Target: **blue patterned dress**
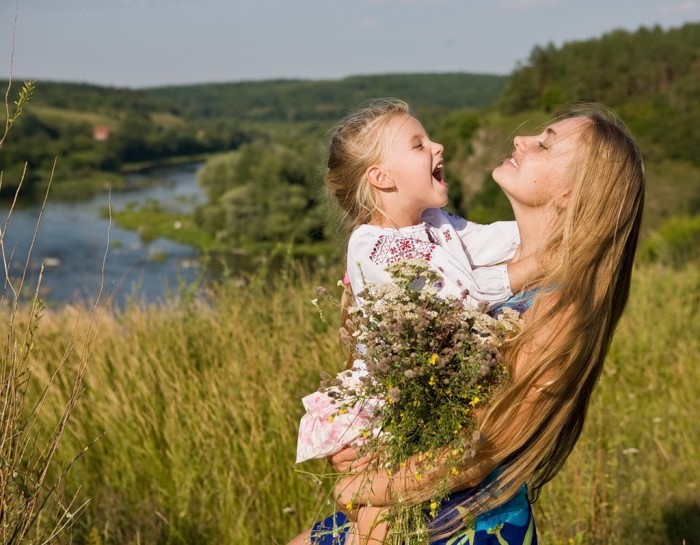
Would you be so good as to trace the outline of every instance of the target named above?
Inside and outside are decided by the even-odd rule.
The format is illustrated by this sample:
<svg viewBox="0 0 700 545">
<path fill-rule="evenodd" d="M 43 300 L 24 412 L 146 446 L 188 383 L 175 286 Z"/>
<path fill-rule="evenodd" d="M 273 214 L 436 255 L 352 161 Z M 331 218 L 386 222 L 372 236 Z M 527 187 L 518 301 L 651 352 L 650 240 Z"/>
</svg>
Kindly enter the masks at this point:
<svg viewBox="0 0 700 545">
<path fill-rule="evenodd" d="M 527 489 L 524 484 L 514 497 L 504 504 L 478 516 L 473 524 L 457 531 L 453 534 L 442 538 L 435 538 L 430 541 L 430 545 L 534 545 L 538 543 L 534 519 L 527 493 Z M 344 545 L 347 534 L 351 523 L 343 513 L 338 512 L 333 515 L 315 524 L 311 530 L 311 545 Z M 464 509 L 459 505 L 478 491 L 478 487 L 455 492 L 442 502 L 437 515 L 431 524 L 436 527 L 455 521 L 464 515 Z M 534 290 L 517 294 L 501 305 L 491 310 L 491 314 L 497 316 L 505 308 L 512 308 L 522 313 L 530 307 L 533 301 Z M 492 481 L 500 470 L 498 469 L 484 480 L 484 485 Z"/>
</svg>

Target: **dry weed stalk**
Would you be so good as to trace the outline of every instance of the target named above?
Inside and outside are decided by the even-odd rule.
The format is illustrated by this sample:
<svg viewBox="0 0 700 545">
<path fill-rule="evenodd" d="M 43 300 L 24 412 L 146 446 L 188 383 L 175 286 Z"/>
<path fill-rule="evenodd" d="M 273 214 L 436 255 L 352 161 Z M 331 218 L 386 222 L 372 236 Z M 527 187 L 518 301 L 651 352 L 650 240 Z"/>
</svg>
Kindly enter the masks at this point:
<svg viewBox="0 0 700 545">
<path fill-rule="evenodd" d="M 88 504 L 89 500 L 79 503 L 77 495 L 65 498 L 65 484 L 74 462 L 88 447 L 79 452 L 71 463 L 58 468 L 55 457 L 83 387 L 83 381 L 105 308 L 100 302 L 104 280 L 105 251 L 102 267 L 102 282 L 95 303 L 90 312 L 88 328 L 84 334 L 78 334 L 79 313 L 65 350 L 57 362 L 40 362 L 47 368 L 55 367 L 48 381 L 38 385 L 33 367 L 38 361 L 33 357 L 40 323 L 45 307 L 39 295 L 43 272 L 43 264 L 29 301 L 25 302 L 25 284 L 31 256 L 54 176 L 52 170 L 22 272 L 16 280 L 11 277 L 11 265 L 15 249 L 6 249 L 5 236 L 27 169 L 26 164 L 0 235 L 0 254 L 6 279 L 0 295 L 0 314 L 5 325 L 0 353 L 0 542 L 6 545 L 24 543 L 51 543 L 60 533 L 71 525 Z M 38 425 L 48 394 L 62 382 L 65 398 L 53 429 L 43 429 Z M 15 119 L 30 95 L 25 84 L 16 105 Z M 10 127 L 9 123 L 0 141 L 0 149 Z M 0 173 L 0 190 L 3 179 Z"/>
</svg>

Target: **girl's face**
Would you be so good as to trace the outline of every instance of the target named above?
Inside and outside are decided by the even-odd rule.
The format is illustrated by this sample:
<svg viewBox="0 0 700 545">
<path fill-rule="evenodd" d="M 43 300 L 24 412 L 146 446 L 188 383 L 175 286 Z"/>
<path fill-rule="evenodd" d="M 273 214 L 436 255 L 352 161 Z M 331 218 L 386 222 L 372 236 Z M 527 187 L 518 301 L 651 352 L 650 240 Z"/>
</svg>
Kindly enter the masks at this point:
<svg viewBox="0 0 700 545">
<path fill-rule="evenodd" d="M 384 209 L 387 215 L 404 226 L 419 223 L 423 211 L 429 208 L 438 208 L 446 205 L 448 201 L 448 186 L 444 179 L 444 171 L 443 146 L 431 140 L 420 122 L 412 116 L 399 116 L 391 121 L 383 134 L 388 140 L 385 157 L 380 166 L 381 170 L 396 187 L 385 195 L 389 198 L 384 201 Z"/>
<path fill-rule="evenodd" d="M 516 212 L 518 208 L 540 208 L 548 206 L 570 191 L 572 161 L 581 144 L 580 140 L 581 132 L 589 122 L 586 118 L 568 118 L 549 125 L 540 135 L 526 136 L 516 136 L 514 140 L 515 149 L 512 155 L 493 171 L 492 176 L 507 196 Z"/>
</svg>

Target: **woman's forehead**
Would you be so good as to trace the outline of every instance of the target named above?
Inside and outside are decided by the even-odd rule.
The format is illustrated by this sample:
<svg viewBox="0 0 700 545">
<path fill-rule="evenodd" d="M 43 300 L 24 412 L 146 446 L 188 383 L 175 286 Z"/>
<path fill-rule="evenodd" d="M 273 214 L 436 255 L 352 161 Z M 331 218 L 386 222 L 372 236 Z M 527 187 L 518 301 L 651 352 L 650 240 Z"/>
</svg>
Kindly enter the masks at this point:
<svg viewBox="0 0 700 545">
<path fill-rule="evenodd" d="M 585 117 L 573 117 L 571 118 L 563 119 L 553 123 L 546 128 L 545 132 L 555 137 L 559 140 L 571 136 L 578 136 L 579 133 L 590 124 L 590 120 Z"/>
</svg>

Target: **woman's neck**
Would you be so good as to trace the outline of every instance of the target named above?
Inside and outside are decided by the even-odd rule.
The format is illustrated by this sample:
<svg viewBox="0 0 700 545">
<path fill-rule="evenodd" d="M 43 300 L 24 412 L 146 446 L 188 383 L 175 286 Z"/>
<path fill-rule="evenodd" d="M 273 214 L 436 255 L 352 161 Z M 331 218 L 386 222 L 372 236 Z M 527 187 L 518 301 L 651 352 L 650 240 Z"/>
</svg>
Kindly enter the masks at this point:
<svg viewBox="0 0 700 545">
<path fill-rule="evenodd" d="M 520 211 L 515 211 L 515 218 L 518 226 L 520 237 L 520 244 L 516 252 L 512 261 L 516 262 L 521 259 L 537 254 L 541 248 L 549 233 L 549 227 L 550 222 L 547 215 L 540 209 Z"/>
</svg>

